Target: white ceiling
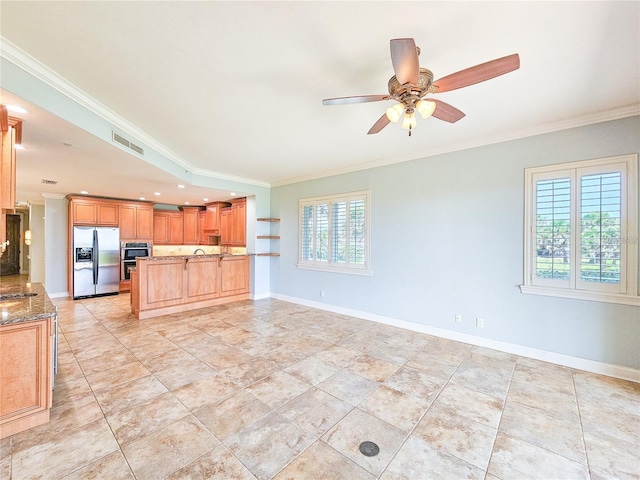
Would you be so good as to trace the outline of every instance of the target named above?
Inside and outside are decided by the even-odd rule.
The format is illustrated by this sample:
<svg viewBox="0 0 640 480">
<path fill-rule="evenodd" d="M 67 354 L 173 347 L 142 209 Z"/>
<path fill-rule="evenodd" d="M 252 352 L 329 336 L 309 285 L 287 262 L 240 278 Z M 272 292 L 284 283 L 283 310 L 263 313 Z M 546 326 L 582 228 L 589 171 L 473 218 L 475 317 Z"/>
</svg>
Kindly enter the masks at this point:
<svg viewBox="0 0 640 480">
<path fill-rule="evenodd" d="M 192 172 L 214 172 L 276 185 L 306 178 L 417 158 L 640 112 L 640 2 L 160 2 L 15 2 L 1 1 L 1 36 L 169 150 Z M 84 188 L 93 194 L 134 197 L 162 189 L 164 203 L 197 202 L 202 195 L 223 197 L 229 193 L 193 187 L 190 192 L 175 192 L 176 179 L 30 104 L 31 114 L 23 115 L 25 151 L 19 153 L 18 190 L 21 200 L 36 201 L 41 192 L 75 193 Z M 433 71 L 436 79 L 465 68 L 516 52 L 521 56 L 520 70 L 464 89 L 437 95 L 467 114 L 456 124 L 421 118 L 412 136 L 394 123 L 375 136 L 365 134 L 390 104 L 386 102 L 323 107 L 322 98 L 367 94 L 385 94 L 393 71 L 389 55 L 389 39 L 412 36 L 421 50 L 420 65 Z M 64 184 L 56 190 L 40 184 L 41 179 L 54 176 Z M 5 90 L 1 102 L 21 101 Z"/>
</svg>

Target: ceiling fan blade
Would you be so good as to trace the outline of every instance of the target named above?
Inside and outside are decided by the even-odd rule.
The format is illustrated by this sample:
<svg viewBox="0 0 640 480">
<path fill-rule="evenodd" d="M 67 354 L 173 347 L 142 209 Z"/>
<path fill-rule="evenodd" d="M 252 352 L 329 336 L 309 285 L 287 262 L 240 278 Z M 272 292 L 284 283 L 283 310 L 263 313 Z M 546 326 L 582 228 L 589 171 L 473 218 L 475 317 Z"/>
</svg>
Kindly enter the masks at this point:
<svg viewBox="0 0 640 480">
<path fill-rule="evenodd" d="M 520 65 L 520 61 L 518 53 L 507 56 L 468 68 L 444 77 L 434 82 L 433 85 L 437 87 L 437 92 L 441 93 L 465 87 L 491 79 L 518 69 Z"/>
<path fill-rule="evenodd" d="M 362 95 L 364 96 L 359 96 L 341 97 L 325 99 L 322 100 L 323 105 L 336 105 L 351 104 L 371 102 L 380 101 L 389 99 L 389 95 Z"/>
<path fill-rule="evenodd" d="M 465 113 L 450 105 L 444 102 L 432 98 L 428 98 L 428 102 L 429 101 L 436 103 L 436 108 L 431 116 L 450 123 L 454 123 L 461 119 L 465 116 Z"/>
<path fill-rule="evenodd" d="M 417 84 L 419 76 L 419 67 L 418 52 L 413 38 L 404 38 L 402 39 L 392 39 L 390 42 L 391 58 L 395 75 L 400 84 L 410 83 Z"/>
<path fill-rule="evenodd" d="M 390 123 L 390 121 L 387 117 L 385 112 L 385 114 L 383 114 L 371 128 L 368 132 L 368 135 L 373 134 L 375 134 L 379 132 Z"/>
</svg>

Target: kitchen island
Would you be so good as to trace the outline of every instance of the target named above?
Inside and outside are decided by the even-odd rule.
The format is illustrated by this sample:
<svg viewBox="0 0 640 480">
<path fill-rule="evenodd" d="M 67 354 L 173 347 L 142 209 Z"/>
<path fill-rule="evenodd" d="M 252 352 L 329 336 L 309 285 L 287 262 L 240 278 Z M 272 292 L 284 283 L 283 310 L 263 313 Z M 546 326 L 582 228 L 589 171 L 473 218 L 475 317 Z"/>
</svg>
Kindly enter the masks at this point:
<svg viewBox="0 0 640 480">
<path fill-rule="evenodd" d="M 158 257 L 137 257 L 136 268 L 130 270 L 131 278 L 131 311 L 137 319 L 144 319 L 217 305 L 230 302 L 249 299 L 249 255 L 211 254 L 207 255 L 194 255 Z"/>
<path fill-rule="evenodd" d="M 0 285 L 0 439 L 50 421 L 49 414 L 52 403 L 52 395 L 55 354 L 55 342 L 57 311 L 41 284 L 25 283 L 21 284 Z"/>
</svg>

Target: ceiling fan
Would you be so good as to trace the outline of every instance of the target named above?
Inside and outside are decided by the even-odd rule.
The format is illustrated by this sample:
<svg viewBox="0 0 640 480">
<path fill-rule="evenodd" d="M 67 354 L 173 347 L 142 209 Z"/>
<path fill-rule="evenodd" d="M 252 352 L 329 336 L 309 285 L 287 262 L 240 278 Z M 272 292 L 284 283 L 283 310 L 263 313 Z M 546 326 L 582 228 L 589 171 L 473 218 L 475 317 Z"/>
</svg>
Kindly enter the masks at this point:
<svg viewBox="0 0 640 480">
<path fill-rule="evenodd" d="M 398 102 L 387 110 L 370 129 L 368 134 L 375 134 L 379 132 L 391 122 L 398 122 L 404 112 L 402 127 L 409 130 L 409 137 L 416 124 L 415 110 L 425 119 L 431 116 L 447 122 L 455 123 L 466 115 L 456 108 L 440 100 L 422 98 L 429 94 L 441 93 L 465 87 L 491 79 L 518 69 L 520 65 L 519 54 L 514 54 L 500 58 L 462 70 L 434 81 L 432 71 L 419 66 L 418 58 L 420 51 L 411 37 L 390 40 L 391 59 L 395 74 L 388 82 L 388 94 L 355 96 L 324 99 L 322 105 L 337 105 L 392 100 Z"/>
</svg>

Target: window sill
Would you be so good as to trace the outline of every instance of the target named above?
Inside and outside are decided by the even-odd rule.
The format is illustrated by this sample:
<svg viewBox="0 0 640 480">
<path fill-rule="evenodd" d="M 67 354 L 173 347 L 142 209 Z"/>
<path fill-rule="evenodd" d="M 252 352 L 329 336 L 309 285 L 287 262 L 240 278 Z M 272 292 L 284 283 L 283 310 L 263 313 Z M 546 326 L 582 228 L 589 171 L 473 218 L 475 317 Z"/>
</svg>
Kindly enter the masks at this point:
<svg viewBox="0 0 640 480">
<path fill-rule="evenodd" d="M 373 274 L 372 270 L 364 269 L 349 268 L 318 265 L 302 264 L 298 263 L 297 266 L 300 269 L 319 271 L 325 272 L 347 274 L 353 275 L 368 276 L 372 276 Z"/>
<path fill-rule="evenodd" d="M 582 290 L 574 290 L 542 286 L 520 285 L 520 289 L 521 293 L 528 294 L 548 296 L 558 297 L 581 300 L 620 304 L 625 305 L 640 306 L 640 296 L 594 292 L 589 292 Z"/>
</svg>

